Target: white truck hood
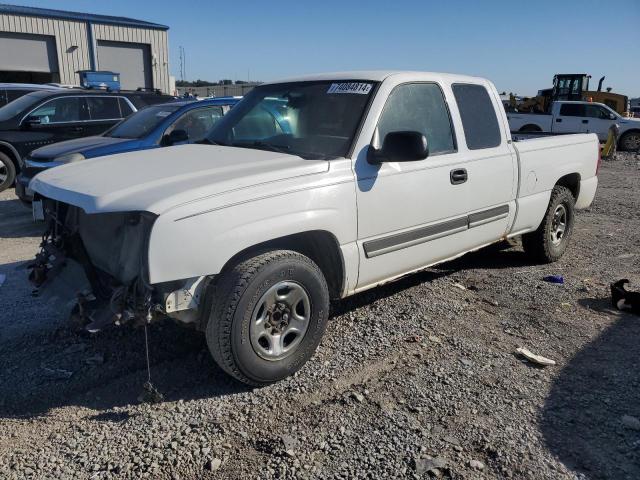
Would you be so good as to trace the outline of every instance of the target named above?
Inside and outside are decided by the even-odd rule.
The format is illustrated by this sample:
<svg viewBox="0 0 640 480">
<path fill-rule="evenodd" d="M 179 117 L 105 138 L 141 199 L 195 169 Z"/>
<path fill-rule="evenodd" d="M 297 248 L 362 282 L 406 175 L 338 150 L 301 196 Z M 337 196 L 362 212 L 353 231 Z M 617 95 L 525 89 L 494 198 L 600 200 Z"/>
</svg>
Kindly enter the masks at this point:
<svg viewBox="0 0 640 480">
<path fill-rule="evenodd" d="M 130 211 L 148 211 L 159 215 L 170 208 L 210 196 L 265 183 L 301 176 L 323 173 L 329 169 L 329 162 L 322 160 L 306 160 L 297 156 L 253 149 L 193 144 L 125 153 L 101 157 L 46 170 L 35 176 L 28 186 L 43 196 L 82 208 L 87 213 Z"/>
</svg>

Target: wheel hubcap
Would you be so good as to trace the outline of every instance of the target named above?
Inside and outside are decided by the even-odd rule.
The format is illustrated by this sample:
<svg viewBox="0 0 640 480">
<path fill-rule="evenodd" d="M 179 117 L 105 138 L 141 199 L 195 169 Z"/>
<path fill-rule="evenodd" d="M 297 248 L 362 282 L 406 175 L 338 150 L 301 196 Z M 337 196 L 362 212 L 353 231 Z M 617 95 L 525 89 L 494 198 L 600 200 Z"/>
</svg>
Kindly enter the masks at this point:
<svg viewBox="0 0 640 480">
<path fill-rule="evenodd" d="M 631 134 L 626 137 L 625 144 L 626 149 L 635 150 L 640 149 L 640 135 L 638 134 Z"/>
<path fill-rule="evenodd" d="M 563 205 L 558 205 L 554 213 L 551 229 L 551 240 L 554 245 L 560 244 L 564 238 L 566 232 L 567 226 L 567 208 Z"/>
<path fill-rule="evenodd" d="M 274 361 L 282 359 L 292 354 L 301 342 L 308 328 L 311 310 L 309 297 L 302 285 L 292 281 L 281 281 L 269 288 L 262 296 L 256 305 L 252 314 L 250 328 L 250 337 L 252 346 L 257 355 L 266 360 Z"/>
<path fill-rule="evenodd" d="M 2 163 L 0 161 L 0 184 L 5 182 L 7 180 L 8 176 L 8 170 L 6 166 Z"/>
</svg>

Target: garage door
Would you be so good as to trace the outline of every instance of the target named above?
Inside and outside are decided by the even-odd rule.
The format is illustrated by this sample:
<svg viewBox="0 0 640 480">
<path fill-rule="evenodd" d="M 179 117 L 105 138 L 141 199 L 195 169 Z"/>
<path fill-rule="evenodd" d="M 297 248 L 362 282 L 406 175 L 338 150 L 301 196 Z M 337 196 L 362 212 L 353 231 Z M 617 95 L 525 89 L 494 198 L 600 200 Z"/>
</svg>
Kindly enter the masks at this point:
<svg viewBox="0 0 640 480">
<path fill-rule="evenodd" d="M 99 40 L 97 43 L 97 51 L 98 69 L 120 73 L 121 85 L 121 89 L 134 90 L 139 87 L 152 88 L 153 86 L 151 70 L 151 63 L 150 46 L 146 44 L 107 41 Z"/>
<path fill-rule="evenodd" d="M 53 73 L 58 72 L 58 65 L 55 40 L 53 36 L 22 34 L 0 32 L 0 70 L 6 71 L 27 72 L 42 72 Z"/>
</svg>

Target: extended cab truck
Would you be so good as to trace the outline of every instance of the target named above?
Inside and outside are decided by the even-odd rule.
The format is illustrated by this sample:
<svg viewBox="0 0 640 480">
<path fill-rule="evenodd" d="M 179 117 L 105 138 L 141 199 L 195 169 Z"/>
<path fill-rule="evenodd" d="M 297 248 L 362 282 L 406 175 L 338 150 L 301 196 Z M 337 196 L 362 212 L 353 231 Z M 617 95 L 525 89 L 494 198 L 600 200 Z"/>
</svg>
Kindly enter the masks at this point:
<svg viewBox="0 0 640 480">
<path fill-rule="evenodd" d="M 599 144 L 596 135 L 567 135 L 512 143 L 507 120 L 495 87 L 483 78 L 421 72 L 355 72 L 314 76 L 257 86 L 218 123 L 204 143 L 116 155 L 62 166 L 37 175 L 29 185 L 42 198 L 49 229 L 31 269 L 31 280 L 41 289 L 54 280 L 53 273 L 81 265 L 94 297 L 83 295 L 78 310 L 92 331 L 117 320 L 151 322 L 166 315 L 204 330 L 213 358 L 225 371 L 246 384 L 261 385 L 279 380 L 298 370 L 313 354 L 327 325 L 330 298 L 342 298 L 506 238 L 522 235 L 525 251 L 542 262 L 556 261 L 565 252 L 574 226 L 574 209 L 589 207 L 596 193 Z"/>
<path fill-rule="evenodd" d="M 583 133 L 595 133 L 601 142 L 606 142 L 610 126 L 617 124 L 619 128 L 619 140 L 618 145 L 621 150 L 640 150 L 640 119 L 622 117 L 608 106 L 603 104 L 581 101 L 557 101 L 552 104 L 550 114 L 526 113 L 516 113 L 512 112 L 506 113 L 512 133 L 513 132 Z"/>
</svg>

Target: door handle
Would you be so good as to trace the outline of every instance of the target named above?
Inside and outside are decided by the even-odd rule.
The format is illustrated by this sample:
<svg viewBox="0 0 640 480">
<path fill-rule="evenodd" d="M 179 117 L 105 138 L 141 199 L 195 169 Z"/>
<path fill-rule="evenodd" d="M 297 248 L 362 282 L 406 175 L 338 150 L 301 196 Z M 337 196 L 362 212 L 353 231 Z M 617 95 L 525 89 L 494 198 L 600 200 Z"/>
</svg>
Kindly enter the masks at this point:
<svg viewBox="0 0 640 480">
<path fill-rule="evenodd" d="M 556 118 L 556 122 L 559 123 L 563 122 L 562 121 L 562 119 L 560 118 Z"/>
<path fill-rule="evenodd" d="M 80 126 L 77 126 L 72 128 L 72 130 L 75 132 L 80 132 L 84 130 L 84 128 Z"/>
<path fill-rule="evenodd" d="M 455 169 L 450 172 L 450 181 L 452 185 L 456 185 L 461 184 L 466 182 L 468 178 L 468 175 L 466 169 L 462 168 L 460 169 Z"/>
<path fill-rule="evenodd" d="M 584 124 L 588 124 L 589 122 L 589 120 L 585 119 L 583 119 L 582 122 Z"/>
</svg>

